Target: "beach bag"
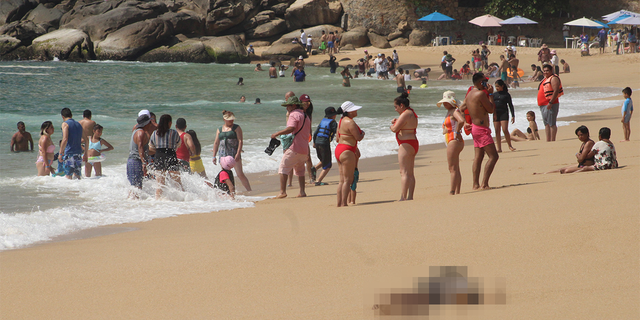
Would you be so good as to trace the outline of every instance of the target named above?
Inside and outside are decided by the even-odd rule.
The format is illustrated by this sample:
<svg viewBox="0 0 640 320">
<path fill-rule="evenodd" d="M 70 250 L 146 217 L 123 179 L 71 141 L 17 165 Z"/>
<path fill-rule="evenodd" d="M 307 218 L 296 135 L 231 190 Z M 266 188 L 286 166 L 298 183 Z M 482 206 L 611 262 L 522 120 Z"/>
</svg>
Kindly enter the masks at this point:
<svg viewBox="0 0 640 320">
<path fill-rule="evenodd" d="M 299 130 L 292 134 L 280 135 L 279 138 L 282 142 L 283 150 L 287 150 L 292 144 L 295 137 L 300 131 L 303 128 L 306 121 L 306 114 L 305 114 L 302 126 Z"/>
<path fill-rule="evenodd" d="M 326 42 L 323 41 L 320 46 L 319 48 L 320 50 L 324 50 L 328 47 L 326 47 Z"/>
</svg>

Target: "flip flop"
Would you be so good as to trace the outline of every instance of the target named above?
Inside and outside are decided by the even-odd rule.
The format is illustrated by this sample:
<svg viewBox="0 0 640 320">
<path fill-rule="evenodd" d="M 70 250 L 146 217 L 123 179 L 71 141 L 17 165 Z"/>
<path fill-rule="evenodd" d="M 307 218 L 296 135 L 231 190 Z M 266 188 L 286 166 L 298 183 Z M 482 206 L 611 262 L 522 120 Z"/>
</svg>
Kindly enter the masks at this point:
<svg viewBox="0 0 640 320">
<path fill-rule="evenodd" d="M 315 186 L 324 186 L 329 184 L 322 182 L 321 182 L 317 182 L 316 181 Z"/>
</svg>

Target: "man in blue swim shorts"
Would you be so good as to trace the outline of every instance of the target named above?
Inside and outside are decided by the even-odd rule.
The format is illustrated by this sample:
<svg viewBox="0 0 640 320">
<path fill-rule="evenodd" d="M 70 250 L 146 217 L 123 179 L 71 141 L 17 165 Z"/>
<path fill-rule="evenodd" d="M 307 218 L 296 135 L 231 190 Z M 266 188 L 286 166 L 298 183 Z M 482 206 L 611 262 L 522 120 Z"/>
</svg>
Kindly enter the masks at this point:
<svg viewBox="0 0 640 320">
<path fill-rule="evenodd" d="M 82 158 L 82 148 L 81 144 L 83 131 L 82 125 L 72 118 L 72 111 L 68 108 L 63 108 L 61 111 L 61 115 L 63 119 L 62 128 L 63 137 L 60 146 L 59 156 L 63 159 L 65 175 L 68 179 L 72 179 L 74 176 L 81 180 Z"/>
</svg>

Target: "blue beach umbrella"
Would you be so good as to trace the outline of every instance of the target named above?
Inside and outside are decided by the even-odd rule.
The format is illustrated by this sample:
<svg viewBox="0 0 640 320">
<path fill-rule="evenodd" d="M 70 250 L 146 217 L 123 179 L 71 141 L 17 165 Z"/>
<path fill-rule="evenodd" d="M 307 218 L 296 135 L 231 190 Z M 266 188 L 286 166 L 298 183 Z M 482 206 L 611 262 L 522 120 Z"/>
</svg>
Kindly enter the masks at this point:
<svg viewBox="0 0 640 320">
<path fill-rule="evenodd" d="M 455 19 L 443 14 L 436 11 L 432 13 L 417 20 L 419 21 L 432 22 L 448 21 L 452 21 L 455 20 Z M 436 26 L 436 35 L 437 33 L 437 24 Z"/>
<path fill-rule="evenodd" d="M 602 26 L 596 27 L 587 27 L 590 28 L 598 28 L 598 29 L 602 28 L 609 29 L 610 27 L 605 23 L 598 20 L 593 20 L 596 22 L 600 24 Z"/>
</svg>

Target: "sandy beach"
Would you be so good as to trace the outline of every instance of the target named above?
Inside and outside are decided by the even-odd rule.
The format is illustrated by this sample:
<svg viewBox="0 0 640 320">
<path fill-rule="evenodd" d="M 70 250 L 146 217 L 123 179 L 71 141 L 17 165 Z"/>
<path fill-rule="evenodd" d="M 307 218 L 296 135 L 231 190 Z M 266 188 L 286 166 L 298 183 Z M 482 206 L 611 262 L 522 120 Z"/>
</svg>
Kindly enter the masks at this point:
<svg viewBox="0 0 640 320">
<path fill-rule="evenodd" d="M 429 276 L 429 266 L 467 266 L 469 277 L 484 278 L 487 294 L 497 278 L 506 282 L 506 305 L 430 305 L 431 318 L 510 319 L 633 319 L 640 313 L 640 242 L 639 231 L 640 115 L 633 115 L 631 141 L 622 143 L 620 107 L 569 118 L 575 123 L 558 129 L 558 142 L 515 142 L 516 152 L 503 152 L 489 183 L 495 190 L 473 191 L 471 185 L 472 142 L 467 141 L 461 156 L 462 194 L 449 197 L 449 176 L 444 145 L 423 146 L 416 159 L 416 200 L 399 203 L 400 183 L 396 155 L 362 160 L 356 207 L 336 208 L 337 165 L 327 178 L 328 186 L 307 188 L 308 198 L 267 199 L 251 208 L 180 216 L 140 223 L 106 227 L 27 248 L 0 252 L 0 319 L 134 319 L 369 319 L 375 317 L 375 293 L 411 287 L 414 278 Z M 640 89 L 640 55 L 597 55 L 581 58 L 579 50 L 557 49 L 559 57 L 568 61 L 573 73 L 560 76 L 566 91 L 574 87 L 612 87 Z M 620 165 L 619 169 L 566 175 L 532 175 L 574 163 L 580 143 L 573 132 L 578 125 L 588 126 L 595 141 L 600 127 L 610 127 Z M 474 45 L 427 48 L 397 47 L 402 64 L 413 63 L 436 70 L 443 49 L 453 54 L 461 67 Z M 276 176 L 255 175 L 251 178 L 258 195 L 274 196 L 278 187 Z M 537 49 L 517 48 L 522 67 L 535 63 Z M 339 54 L 338 60 L 348 56 L 353 64 L 365 48 Z M 504 48 L 492 47 L 492 62 Z M 380 50 L 368 48 L 370 53 L 392 53 L 391 49 Z M 306 61 L 319 63 L 326 58 L 315 56 Z M 297 193 L 295 185 L 289 196 Z M 613 98 L 622 101 L 622 94 Z"/>
</svg>

